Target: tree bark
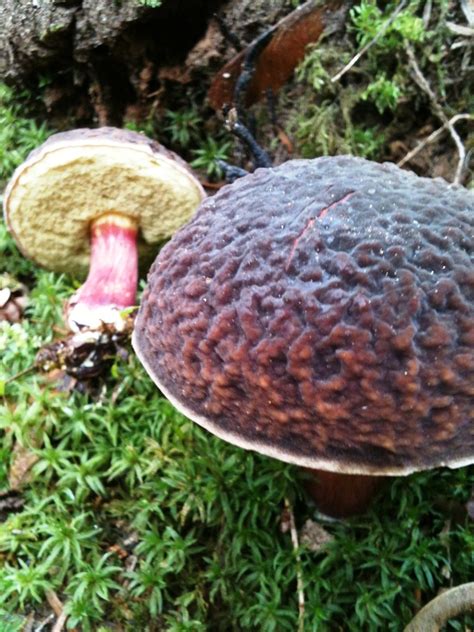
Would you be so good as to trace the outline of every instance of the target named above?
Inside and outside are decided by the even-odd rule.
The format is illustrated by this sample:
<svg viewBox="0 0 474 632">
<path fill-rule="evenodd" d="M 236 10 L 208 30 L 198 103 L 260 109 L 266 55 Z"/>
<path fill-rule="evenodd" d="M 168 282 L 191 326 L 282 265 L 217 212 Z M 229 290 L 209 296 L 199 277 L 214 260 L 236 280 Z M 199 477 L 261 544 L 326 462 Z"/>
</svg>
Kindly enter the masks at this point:
<svg viewBox="0 0 474 632">
<path fill-rule="evenodd" d="M 174 83 L 188 83 L 197 78 L 192 74 L 196 68 L 202 82 L 203 73 L 211 74 L 237 52 L 224 36 L 213 17 L 215 13 L 243 47 L 255 36 L 292 9 L 291 0 L 165 0 L 156 8 L 142 4 L 141 0 L 8 0 L 0 2 L 0 80 L 17 87 L 26 87 L 37 94 L 39 85 L 49 118 L 53 120 L 58 113 L 66 119 L 82 123 L 121 125 L 129 107 L 142 104 L 145 118 L 152 101 L 148 95 L 159 92 L 161 96 Z"/>
</svg>

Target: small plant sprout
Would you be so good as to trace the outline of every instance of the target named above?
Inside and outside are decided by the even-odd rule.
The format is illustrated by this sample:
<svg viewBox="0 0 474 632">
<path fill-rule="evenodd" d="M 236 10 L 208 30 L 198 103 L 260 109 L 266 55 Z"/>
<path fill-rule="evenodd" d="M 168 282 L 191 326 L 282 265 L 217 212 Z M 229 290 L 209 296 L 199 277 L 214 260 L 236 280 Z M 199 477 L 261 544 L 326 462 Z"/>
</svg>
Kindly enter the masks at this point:
<svg viewBox="0 0 474 632">
<path fill-rule="evenodd" d="M 176 112 L 168 110 L 165 115 L 166 121 L 168 122 L 164 129 L 169 133 L 171 142 L 184 148 L 188 146 L 191 140 L 195 140 L 198 136 L 201 119 L 196 109 L 192 108 L 183 112 Z"/>
<path fill-rule="evenodd" d="M 31 601 L 40 603 L 44 597 L 44 593 L 52 587 L 52 583 L 48 578 L 48 569 L 46 565 L 41 565 L 31 566 L 26 562 L 20 559 L 17 567 L 11 565 L 7 563 L 4 570 L 4 588 L 2 591 L 2 599 L 6 599 L 13 597 L 17 604 L 21 607 L 26 603 Z"/>
<path fill-rule="evenodd" d="M 201 148 L 193 151 L 193 152 L 196 157 L 191 163 L 192 167 L 205 170 L 209 177 L 220 177 L 222 174 L 222 170 L 218 162 L 227 160 L 230 146 L 230 142 L 218 143 L 213 137 L 208 137 Z"/>
<path fill-rule="evenodd" d="M 387 79 L 384 73 L 381 73 L 376 80 L 369 84 L 361 96 L 362 100 L 369 100 L 374 102 L 378 110 L 381 114 L 387 109 L 394 111 L 401 95 L 401 88 L 397 85 L 396 81 Z"/>
</svg>

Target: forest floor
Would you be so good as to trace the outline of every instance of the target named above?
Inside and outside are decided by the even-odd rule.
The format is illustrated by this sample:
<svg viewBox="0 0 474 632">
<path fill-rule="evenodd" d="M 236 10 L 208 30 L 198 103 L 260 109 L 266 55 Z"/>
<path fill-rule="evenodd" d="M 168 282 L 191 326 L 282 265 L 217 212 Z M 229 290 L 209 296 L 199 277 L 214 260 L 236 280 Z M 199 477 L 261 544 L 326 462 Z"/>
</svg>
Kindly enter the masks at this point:
<svg viewBox="0 0 474 632">
<path fill-rule="evenodd" d="M 401 632 L 420 607 L 444 589 L 470 581 L 474 575 L 473 468 L 441 469 L 389 480 L 367 513 L 347 520 L 330 520 L 319 514 L 304 490 L 303 475 L 297 468 L 226 444 L 177 413 L 149 379 L 129 346 L 108 365 L 102 377 L 91 385 L 67 378 L 61 370 L 28 372 L 41 348 L 65 335 L 62 304 L 78 285 L 77 279 L 42 270 L 21 255 L 2 222 L 0 226 L 0 292 L 7 287 L 11 312 L 0 303 L 0 631 L 53 630 L 236 631 Z M 379 161 L 396 161 L 420 174 L 473 187 L 473 25 L 468 23 L 460 2 L 387 2 L 383 10 L 368 0 L 354 4 L 338 37 L 327 36 L 309 50 L 270 107 L 264 99 L 248 109 L 248 121 L 276 164 L 289 158 L 348 153 Z M 191 161 L 210 194 L 224 184 L 216 158 L 251 168 L 249 156 L 204 98 L 213 77 L 150 94 L 146 108 L 129 108 L 122 125 L 145 132 Z M 42 98 L 49 82 L 42 77 L 42 90 L 18 92 L 4 85 L 0 86 L 0 180 L 4 185 L 24 156 L 58 128 L 76 123 L 48 117 Z M 447 630 L 472 630 L 474 618 L 467 616 L 448 623 Z"/>
</svg>

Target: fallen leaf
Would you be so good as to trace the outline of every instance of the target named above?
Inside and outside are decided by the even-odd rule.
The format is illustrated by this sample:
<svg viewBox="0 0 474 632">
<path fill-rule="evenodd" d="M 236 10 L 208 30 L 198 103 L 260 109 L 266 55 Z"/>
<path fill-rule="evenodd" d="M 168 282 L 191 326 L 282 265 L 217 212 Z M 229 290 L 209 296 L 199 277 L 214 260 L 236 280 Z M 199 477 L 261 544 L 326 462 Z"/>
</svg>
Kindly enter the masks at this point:
<svg viewBox="0 0 474 632">
<path fill-rule="evenodd" d="M 303 526 L 299 534 L 300 540 L 300 544 L 313 552 L 319 552 L 324 549 L 326 545 L 334 540 L 334 536 L 329 533 L 319 524 L 309 519 L 308 519 Z"/>
<path fill-rule="evenodd" d="M 31 449 L 20 444 L 16 443 L 13 449 L 12 461 L 8 475 L 8 479 L 11 490 L 20 490 L 25 484 L 29 482 L 30 476 L 30 471 L 34 464 L 38 461 L 39 457 L 31 451 Z"/>
<path fill-rule="evenodd" d="M 275 92 L 290 78 L 295 68 L 304 57 L 307 45 L 318 41 L 323 33 L 334 32 L 342 27 L 348 6 L 340 0 L 328 0 L 323 4 L 314 0 L 310 0 L 293 11 L 276 25 L 274 35 L 258 57 L 255 66 L 255 70 L 247 91 L 246 104 L 250 105 L 262 98 L 268 90 Z M 228 62 L 216 75 L 208 92 L 208 99 L 211 107 L 217 111 L 232 104 L 235 84 L 241 73 L 242 64 L 247 51 L 254 45 L 255 41 Z"/>
</svg>

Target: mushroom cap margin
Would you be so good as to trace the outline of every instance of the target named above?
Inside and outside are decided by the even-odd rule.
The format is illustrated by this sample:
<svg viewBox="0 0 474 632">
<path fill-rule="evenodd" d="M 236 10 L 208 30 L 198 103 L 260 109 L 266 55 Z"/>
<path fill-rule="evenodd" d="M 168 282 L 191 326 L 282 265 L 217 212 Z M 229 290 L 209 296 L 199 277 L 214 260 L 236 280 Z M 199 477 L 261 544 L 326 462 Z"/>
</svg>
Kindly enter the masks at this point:
<svg viewBox="0 0 474 632">
<path fill-rule="evenodd" d="M 286 451 L 270 442 L 252 440 L 241 434 L 226 431 L 223 427 L 206 417 L 195 412 L 184 402 L 171 393 L 169 389 L 162 384 L 146 358 L 146 353 L 141 348 L 141 343 L 136 328 L 132 335 L 132 344 L 134 351 L 150 378 L 160 391 L 179 413 L 219 438 L 242 449 L 249 450 L 291 464 L 307 468 L 345 474 L 380 476 L 406 476 L 428 468 L 418 466 L 414 464 L 409 464 L 402 466 L 392 466 L 382 467 L 368 463 L 353 462 L 349 460 L 325 459 L 319 456 L 313 458 L 296 454 L 290 450 Z M 438 462 L 435 467 L 446 467 L 453 469 L 471 465 L 474 458 L 465 458 L 446 462 Z"/>
</svg>

